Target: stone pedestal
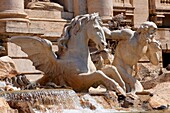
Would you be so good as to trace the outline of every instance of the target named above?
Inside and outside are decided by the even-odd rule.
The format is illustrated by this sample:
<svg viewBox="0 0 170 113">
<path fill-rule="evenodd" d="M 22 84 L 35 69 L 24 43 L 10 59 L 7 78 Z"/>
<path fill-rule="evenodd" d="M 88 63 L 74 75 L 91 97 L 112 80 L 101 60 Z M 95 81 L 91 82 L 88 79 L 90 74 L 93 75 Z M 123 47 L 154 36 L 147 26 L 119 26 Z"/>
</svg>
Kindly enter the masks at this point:
<svg viewBox="0 0 170 113">
<path fill-rule="evenodd" d="M 19 21 L 29 21 L 26 19 L 27 15 L 24 11 L 24 0 L 1 0 L 0 5 L 0 21 L 6 21 L 10 20 Z"/>
<path fill-rule="evenodd" d="M 87 0 L 88 12 L 89 13 L 99 12 L 99 14 L 102 18 L 103 20 L 107 19 L 111 19 L 111 18 L 113 15 L 113 4 L 112 0 Z"/>
</svg>

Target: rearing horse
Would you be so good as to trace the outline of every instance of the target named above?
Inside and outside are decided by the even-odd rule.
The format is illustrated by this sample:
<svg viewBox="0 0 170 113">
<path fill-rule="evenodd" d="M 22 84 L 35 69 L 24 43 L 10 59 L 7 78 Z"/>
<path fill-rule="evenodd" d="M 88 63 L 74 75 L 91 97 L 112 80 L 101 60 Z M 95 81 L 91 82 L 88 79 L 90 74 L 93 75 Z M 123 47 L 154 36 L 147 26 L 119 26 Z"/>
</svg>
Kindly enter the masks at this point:
<svg viewBox="0 0 170 113">
<path fill-rule="evenodd" d="M 43 71 L 46 74 L 41 79 L 37 81 L 41 84 L 49 82 L 53 82 L 56 84 L 61 86 L 66 85 L 72 87 L 76 91 L 86 91 L 92 86 L 97 86 L 101 84 L 105 86 L 109 90 L 114 90 L 119 93 L 125 95 L 125 85 L 121 77 L 117 71 L 115 67 L 111 66 L 104 70 L 97 70 L 92 61 L 90 55 L 88 44 L 89 40 L 93 40 L 96 45 L 97 49 L 102 50 L 105 48 L 106 44 L 105 35 L 103 30 L 101 26 L 101 22 L 98 14 L 94 13 L 94 14 L 79 15 L 72 19 L 70 23 L 65 26 L 62 36 L 58 44 L 59 49 L 56 56 L 52 50 L 51 42 L 47 40 L 36 37 L 26 36 L 21 36 L 11 37 L 10 41 L 20 46 L 23 51 L 28 54 L 28 56 L 32 61 L 34 66 L 39 70 Z M 112 73 L 108 75 L 108 69 Z M 115 81 L 119 81 L 119 85 L 117 82 Z"/>
</svg>

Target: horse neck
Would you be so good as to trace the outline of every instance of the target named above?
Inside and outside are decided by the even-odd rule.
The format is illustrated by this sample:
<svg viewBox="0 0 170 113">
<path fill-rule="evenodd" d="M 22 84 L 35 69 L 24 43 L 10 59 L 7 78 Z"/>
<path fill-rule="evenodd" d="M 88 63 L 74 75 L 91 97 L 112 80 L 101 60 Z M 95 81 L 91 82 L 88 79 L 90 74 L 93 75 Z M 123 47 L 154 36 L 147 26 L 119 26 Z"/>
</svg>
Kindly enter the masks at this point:
<svg viewBox="0 0 170 113">
<path fill-rule="evenodd" d="M 90 55 L 89 51 L 88 44 L 88 39 L 86 33 L 85 34 L 83 30 L 81 30 L 81 31 L 71 36 L 70 38 L 67 46 L 68 48 L 65 55 L 69 57 L 75 57 L 73 58 L 80 57 L 85 59 Z"/>
</svg>

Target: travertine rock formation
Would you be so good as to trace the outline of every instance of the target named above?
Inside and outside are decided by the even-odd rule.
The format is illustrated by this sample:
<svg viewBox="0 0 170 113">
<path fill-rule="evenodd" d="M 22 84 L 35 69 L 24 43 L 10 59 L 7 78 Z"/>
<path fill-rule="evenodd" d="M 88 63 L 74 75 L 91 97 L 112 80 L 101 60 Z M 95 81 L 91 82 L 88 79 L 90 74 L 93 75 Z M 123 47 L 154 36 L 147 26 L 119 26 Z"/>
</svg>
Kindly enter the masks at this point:
<svg viewBox="0 0 170 113">
<path fill-rule="evenodd" d="M 17 75 L 18 73 L 16 69 L 15 63 L 14 62 L 10 57 L 6 56 L 2 57 L 0 57 L 0 79 L 2 79 L 8 77 L 10 78 Z"/>
</svg>

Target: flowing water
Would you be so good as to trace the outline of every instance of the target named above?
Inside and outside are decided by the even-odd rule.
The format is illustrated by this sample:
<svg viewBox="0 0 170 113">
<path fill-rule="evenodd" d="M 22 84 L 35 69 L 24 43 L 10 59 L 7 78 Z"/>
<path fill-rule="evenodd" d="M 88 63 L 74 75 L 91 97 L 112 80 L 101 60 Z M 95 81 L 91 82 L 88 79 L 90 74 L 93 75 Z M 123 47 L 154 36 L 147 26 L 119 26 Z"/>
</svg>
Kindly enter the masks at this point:
<svg viewBox="0 0 170 113">
<path fill-rule="evenodd" d="M 81 107 L 80 103 L 79 98 L 76 93 L 72 90 L 66 89 L 42 89 L 40 90 L 26 90 L 16 91 L 2 92 L 0 93 L 0 97 L 4 97 L 7 101 L 12 101 L 29 102 L 33 111 L 38 113 L 40 112 L 51 113 L 55 113 L 56 111 L 60 111 L 66 109 L 81 109 Z"/>
<path fill-rule="evenodd" d="M 24 108 L 29 109 L 29 112 L 23 112 L 26 113 L 100 113 L 109 113 L 118 112 L 118 110 L 115 110 L 115 104 L 108 103 L 105 101 L 107 96 L 103 98 L 102 99 L 99 95 L 94 98 L 87 93 L 78 94 L 73 91 L 74 90 L 68 89 L 39 89 L 37 90 L 26 90 L 14 91 L 10 91 L 0 92 L 0 97 L 2 97 L 6 99 L 6 100 L 10 105 L 11 106 L 12 104 L 12 108 L 17 109 L 15 106 L 19 105 L 19 108 Z M 111 107 L 106 107 L 106 106 L 110 106 Z"/>
</svg>

